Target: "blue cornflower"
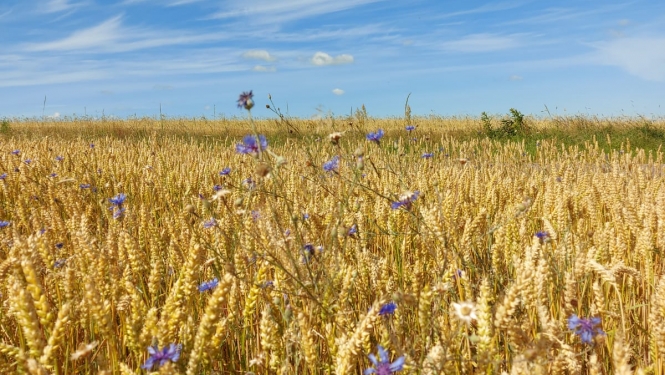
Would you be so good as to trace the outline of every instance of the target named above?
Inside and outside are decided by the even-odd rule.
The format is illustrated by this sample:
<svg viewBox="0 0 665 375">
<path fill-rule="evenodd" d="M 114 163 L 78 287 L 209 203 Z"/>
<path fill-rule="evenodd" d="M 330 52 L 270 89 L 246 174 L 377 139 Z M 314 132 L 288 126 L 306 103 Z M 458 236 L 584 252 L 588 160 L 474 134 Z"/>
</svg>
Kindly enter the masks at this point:
<svg viewBox="0 0 665 375">
<path fill-rule="evenodd" d="M 395 310 L 396 310 L 397 306 L 394 302 L 391 301 L 381 306 L 378 315 L 382 316 L 386 315 L 390 315 L 394 314 Z"/>
<path fill-rule="evenodd" d="M 381 129 L 380 128 L 377 132 L 373 133 L 370 132 L 370 133 L 366 135 L 366 139 L 373 142 L 379 143 L 380 139 L 383 137 L 384 133 L 385 132 Z"/>
<path fill-rule="evenodd" d="M 590 318 L 588 319 L 580 318 L 574 313 L 568 320 L 568 326 L 570 330 L 574 331 L 574 334 L 578 335 L 583 343 L 592 343 L 593 336 L 598 335 L 605 335 L 604 331 L 600 328 L 595 328 L 594 331 L 594 326 L 601 324 L 601 318 L 597 317 Z"/>
<path fill-rule="evenodd" d="M 303 220 L 308 220 L 310 217 L 311 216 L 307 213 L 304 213 L 303 216 Z"/>
<path fill-rule="evenodd" d="M 258 220 L 260 217 L 260 212 L 257 210 L 252 210 L 251 213 L 250 213 L 254 221 Z"/>
<path fill-rule="evenodd" d="M 354 224 L 347 230 L 347 235 L 350 236 L 355 236 L 353 235 L 357 234 L 357 226 L 358 225 Z"/>
<path fill-rule="evenodd" d="M 82 189 L 86 189 L 90 188 L 91 185 L 89 184 L 80 184 L 80 188 Z"/>
<path fill-rule="evenodd" d="M 27 165 L 29 165 L 32 161 L 31 159 L 27 159 L 23 161 L 25 162 L 24 163 Z"/>
<path fill-rule="evenodd" d="M 251 89 L 249 92 L 243 92 L 239 95 L 239 99 L 237 101 L 238 108 L 245 108 L 246 110 L 250 110 L 254 105 L 254 103 L 252 99 L 253 97 L 253 93 Z"/>
<path fill-rule="evenodd" d="M 224 188 L 220 185 L 214 185 L 213 188 L 214 191 L 216 192 L 223 189 Z"/>
<path fill-rule="evenodd" d="M 58 249 L 62 249 L 64 245 L 63 243 L 56 243 L 55 246 Z"/>
<path fill-rule="evenodd" d="M 391 208 L 394 209 L 398 209 L 401 207 L 405 207 L 407 210 L 411 208 L 412 202 L 415 201 L 418 197 L 420 193 L 419 191 L 414 191 L 416 192 L 406 192 L 400 196 L 399 200 L 391 203 Z"/>
<path fill-rule="evenodd" d="M 212 280 L 204 282 L 198 286 L 198 288 L 199 292 L 204 292 L 213 289 L 218 286 L 219 282 L 218 278 L 213 278 Z"/>
<path fill-rule="evenodd" d="M 54 262 L 54 268 L 59 268 L 65 265 L 66 261 L 66 259 L 59 259 Z"/>
<path fill-rule="evenodd" d="M 206 229 L 212 228 L 213 227 L 217 225 L 216 219 L 212 218 L 211 219 L 203 223 L 203 227 Z"/>
<path fill-rule="evenodd" d="M 229 167 L 224 168 L 221 172 L 220 170 L 219 174 L 221 176 L 226 176 L 230 174 L 231 170 L 231 168 Z"/>
<path fill-rule="evenodd" d="M 12 223 L 8 221 L 0 221 L 0 228 L 4 228 L 10 225 Z"/>
<path fill-rule="evenodd" d="M 62 156 L 56 156 L 55 159 L 56 161 L 60 161 L 64 160 L 64 157 Z"/>
<path fill-rule="evenodd" d="M 166 364 L 168 361 L 175 362 L 179 359 L 182 345 L 170 344 L 160 351 L 156 345 L 148 347 L 148 351 L 150 356 L 146 362 L 140 367 L 144 369 L 151 370 L 156 363 L 158 368 Z"/>
<path fill-rule="evenodd" d="M 539 231 L 535 233 L 535 236 L 539 239 L 541 243 L 549 241 L 550 237 L 550 235 L 548 232 L 544 231 Z"/>
<path fill-rule="evenodd" d="M 95 145 L 94 143 L 90 143 L 90 145 L 89 145 L 91 149 L 94 149 Z"/>
<path fill-rule="evenodd" d="M 4 174 L 0 175 L 0 180 L 4 180 L 7 176 L 7 173 L 2 173 Z"/>
<path fill-rule="evenodd" d="M 327 172 L 332 172 L 338 169 L 339 165 L 339 156 L 335 155 L 332 159 L 328 161 L 323 164 L 323 169 Z"/>
<path fill-rule="evenodd" d="M 414 129 L 415 131 L 415 126 L 411 125 L 407 125 L 405 129 L 409 132 L 413 131 Z"/>
<path fill-rule="evenodd" d="M 258 143 L 256 137 L 252 135 L 247 135 L 243 137 L 243 143 L 236 144 L 236 152 L 243 154 L 255 154 L 268 148 L 268 144 L 267 140 L 264 135 L 258 135 Z"/>
<path fill-rule="evenodd" d="M 48 176 L 52 178 L 58 177 L 57 176 L 57 174 L 56 173 L 52 173 Z"/>
<path fill-rule="evenodd" d="M 126 198 L 126 196 L 124 193 L 120 193 L 114 197 L 109 199 L 109 202 L 114 205 L 120 207 L 124 202 Z"/>
<path fill-rule="evenodd" d="M 18 149 L 16 149 L 12 151 L 11 154 L 15 155 L 19 155 L 20 154 L 20 150 Z"/>
<path fill-rule="evenodd" d="M 421 158 L 428 159 L 433 157 L 433 153 L 423 153 L 421 157 Z"/>
<path fill-rule="evenodd" d="M 387 351 L 380 345 L 376 346 L 378 347 L 379 361 L 374 354 L 369 354 L 368 357 L 374 366 L 373 368 L 369 368 L 364 371 L 364 375 L 374 374 L 381 375 L 390 375 L 402 370 L 405 360 L 404 356 L 397 358 L 394 362 L 390 363 Z"/>
</svg>

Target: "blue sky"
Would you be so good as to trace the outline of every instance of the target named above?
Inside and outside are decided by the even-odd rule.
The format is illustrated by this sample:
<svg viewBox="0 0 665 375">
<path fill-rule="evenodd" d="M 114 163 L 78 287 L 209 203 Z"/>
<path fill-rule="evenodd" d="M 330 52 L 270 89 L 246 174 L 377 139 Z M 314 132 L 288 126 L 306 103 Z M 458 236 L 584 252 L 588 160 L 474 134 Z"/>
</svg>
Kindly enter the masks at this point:
<svg viewBox="0 0 665 375">
<path fill-rule="evenodd" d="M 616 116 L 623 115 L 665 116 L 665 2 L 660 0 L 640 1 L 551 1 L 332 0 L 2 0 L 0 10 L 0 117 L 28 116 L 111 115 L 120 117 L 158 115 L 160 106 L 167 116 L 243 115 L 234 105 L 240 91 L 254 90 L 257 116 L 268 117 L 272 114 L 265 109 L 268 93 L 282 110 L 294 116 L 343 115 L 364 104 L 371 116 L 401 116 L 408 93 L 414 115 L 479 115 L 482 111 L 505 114 L 512 106 L 527 114 L 542 115 L 546 105 L 552 114 Z"/>
</svg>

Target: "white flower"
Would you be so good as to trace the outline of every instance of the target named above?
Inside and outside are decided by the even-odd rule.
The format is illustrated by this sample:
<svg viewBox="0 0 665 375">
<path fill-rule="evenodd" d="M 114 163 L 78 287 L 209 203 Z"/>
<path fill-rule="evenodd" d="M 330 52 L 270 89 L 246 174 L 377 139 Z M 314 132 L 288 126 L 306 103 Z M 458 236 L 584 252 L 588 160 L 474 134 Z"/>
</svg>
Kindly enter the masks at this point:
<svg viewBox="0 0 665 375">
<path fill-rule="evenodd" d="M 473 321 L 478 319 L 477 315 L 476 313 L 477 309 L 474 303 L 470 302 L 463 302 L 461 303 L 453 303 L 452 305 L 455 310 L 455 314 L 457 318 L 466 323 L 469 324 Z"/>
</svg>

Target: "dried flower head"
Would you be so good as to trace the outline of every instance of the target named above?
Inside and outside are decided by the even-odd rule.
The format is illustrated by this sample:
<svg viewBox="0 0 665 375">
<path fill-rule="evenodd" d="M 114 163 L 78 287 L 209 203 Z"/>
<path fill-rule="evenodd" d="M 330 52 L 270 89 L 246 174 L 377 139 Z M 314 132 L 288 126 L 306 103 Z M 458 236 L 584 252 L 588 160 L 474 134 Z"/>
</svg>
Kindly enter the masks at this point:
<svg viewBox="0 0 665 375">
<path fill-rule="evenodd" d="M 402 370 L 405 360 L 404 356 L 397 358 L 394 362 L 390 363 L 387 351 L 380 345 L 377 346 L 379 358 L 378 361 L 374 354 L 369 354 L 368 357 L 374 366 L 373 368 L 369 368 L 364 371 L 364 375 L 374 374 L 381 375 L 390 375 Z"/>
<path fill-rule="evenodd" d="M 87 344 L 83 343 L 79 345 L 78 350 L 71 354 L 71 357 L 70 357 L 72 361 L 76 361 L 82 357 L 86 356 L 97 346 L 99 342 L 98 341 L 94 341 Z"/>
<path fill-rule="evenodd" d="M 258 163 L 255 169 L 255 173 L 260 179 L 269 175 L 271 171 L 271 167 L 266 163 Z"/>
<path fill-rule="evenodd" d="M 469 324 L 473 321 L 478 319 L 477 314 L 477 309 L 474 303 L 468 302 L 463 302 L 461 303 L 452 303 L 456 317 L 465 323 Z"/>
<path fill-rule="evenodd" d="M 329 133 L 328 137 L 330 141 L 333 145 L 337 145 L 339 140 L 343 135 L 343 132 L 335 132 L 330 134 Z"/>
</svg>

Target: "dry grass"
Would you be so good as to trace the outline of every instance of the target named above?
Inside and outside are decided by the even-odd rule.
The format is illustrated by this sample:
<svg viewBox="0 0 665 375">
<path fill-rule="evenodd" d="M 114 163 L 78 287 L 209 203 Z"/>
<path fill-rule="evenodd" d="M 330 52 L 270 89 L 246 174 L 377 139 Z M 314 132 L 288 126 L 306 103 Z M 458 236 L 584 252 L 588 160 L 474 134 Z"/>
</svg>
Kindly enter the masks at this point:
<svg viewBox="0 0 665 375">
<path fill-rule="evenodd" d="M 296 122 L 293 134 L 269 120 L 258 121 L 258 131 L 268 136 L 270 151 L 254 156 L 235 153 L 234 146 L 252 128 L 247 120 L 220 121 L 142 120 L 98 122 L 86 121 L 42 123 L 25 121 L 12 124 L 12 135 L 0 139 L 0 217 L 9 224 L 0 229 L 0 372 L 42 374 L 137 373 L 148 358 L 147 346 L 182 345 L 180 358 L 159 368 L 160 373 L 357 374 L 371 366 L 367 356 L 382 344 L 394 358 L 406 356 L 403 373 L 444 374 L 556 374 L 665 373 L 665 171 L 662 154 L 623 146 L 624 151 L 605 152 L 597 142 L 570 148 L 547 138 L 529 153 L 524 142 L 460 139 L 452 135 L 480 131 L 479 121 L 469 119 L 413 119 L 418 128 L 408 135 L 401 119 Z M 601 318 L 603 332 L 586 345 L 567 327 L 570 316 Z M 383 127 L 387 132 L 380 145 L 364 140 L 364 133 Z M 408 191 L 421 193 L 415 200 L 395 210 L 390 205 Z M 457 316 L 453 304 L 467 301 L 476 304 L 472 315 Z M 116 219 L 109 199 L 121 193 L 127 197 Z M 339 155 L 339 169 L 326 173 L 321 165 Z M 393 314 L 379 315 L 380 308 L 392 300 L 398 307 Z M 216 277 L 219 285 L 201 293 L 196 287 Z M 335 146 L 328 141 L 328 133 L 346 131 Z M 548 129 L 562 124 L 533 121 L 534 128 Z M 635 124 L 607 121 L 614 127 L 639 127 Z M 232 170 L 226 177 L 218 173 L 227 166 Z M 434 153 L 431 159 L 420 158 L 425 151 Z"/>
</svg>

